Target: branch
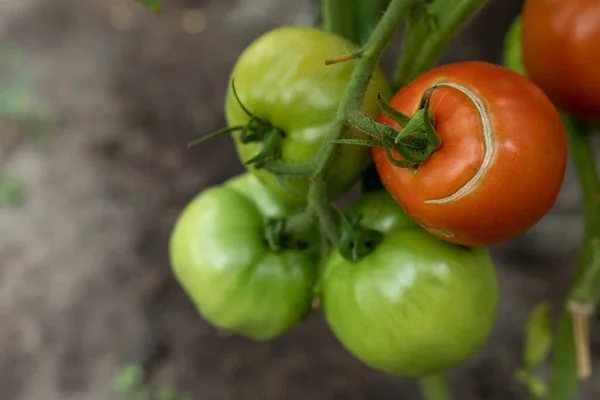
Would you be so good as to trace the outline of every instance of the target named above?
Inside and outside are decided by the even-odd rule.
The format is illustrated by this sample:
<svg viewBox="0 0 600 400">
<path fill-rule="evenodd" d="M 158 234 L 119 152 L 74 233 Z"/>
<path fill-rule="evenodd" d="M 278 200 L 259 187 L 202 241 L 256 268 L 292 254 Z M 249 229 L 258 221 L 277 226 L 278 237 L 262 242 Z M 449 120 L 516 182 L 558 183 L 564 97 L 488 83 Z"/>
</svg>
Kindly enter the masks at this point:
<svg viewBox="0 0 600 400">
<path fill-rule="evenodd" d="M 341 138 L 347 126 L 348 114 L 360 112 L 365 92 L 372 75 L 378 63 L 384 48 L 417 0 L 393 0 L 388 7 L 366 43 L 360 57 L 357 61 L 346 91 L 339 105 L 337 114 L 326 142 L 335 142 Z M 338 234 L 336 221 L 327 201 L 326 191 L 324 180 L 328 166 L 337 149 L 338 143 L 329 143 L 321 147 L 314 160 L 314 168 L 309 194 L 309 207 L 314 210 L 321 226 L 324 230 L 332 244 L 336 244 L 338 240 Z"/>
<path fill-rule="evenodd" d="M 560 321 L 553 361 L 552 375 L 550 381 L 550 400 L 571 400 L 577 391 L 580 381 L 588 378 L 591 372 L 589 361 L 588 318 L 598 302 L 600 294 L 600 185 L 594 155 L 589 136 L 590 127 L 566 117 L 563 119 L 570 143 L 570 149 L 581 187 L 585 222 L 585 234 L 578 261 L 578 268 L 574 284 L 569 294 Z"/>
<path fill-rule="evenodd" d="M 451 39 L 468 20 L 485 4 L 487 0 L 437 0 L 425 8 L 421 8 L 420 13 L 427 16 L 413 15 L 409 20 L 406 27 L 402 53 L 394 75 L 394 90 L 404 86 L 428 69 L 434 66 Z"/>
<path fill-rule="evenodd" d="M 355 43 L 357 43 L 357 36 L 354 25 L 351 0 L 321 0 L 321 10 L 324 30 L 343 36 Z"/>
</svg>

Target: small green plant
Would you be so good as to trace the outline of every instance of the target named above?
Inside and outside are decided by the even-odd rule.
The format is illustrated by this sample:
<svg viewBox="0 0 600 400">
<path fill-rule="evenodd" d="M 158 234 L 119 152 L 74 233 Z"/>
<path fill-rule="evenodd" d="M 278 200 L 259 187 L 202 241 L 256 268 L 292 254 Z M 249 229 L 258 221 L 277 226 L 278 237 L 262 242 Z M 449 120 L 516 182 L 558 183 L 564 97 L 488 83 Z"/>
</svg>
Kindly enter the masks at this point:
<svg viewBox="0 0 600 400">
<path fill-rule="evenodd" d="M 1 170 L 0 171 L 0 205 L 18 205 L 23 201 L 24 197 L 24 187 L 23 182 L 18 179 Z"/>
<path fill-rule="evenodd" d="M 174 387 L 170 385 L 159 389 L 155 394 L 146 386 L 146 372 L 141 365 L 133 364 L 129 364 L 120 368 L 114 376 L 113 386 L 120 400 L 192 400 L 191 395 L 179 391 Z"/>
</svg>

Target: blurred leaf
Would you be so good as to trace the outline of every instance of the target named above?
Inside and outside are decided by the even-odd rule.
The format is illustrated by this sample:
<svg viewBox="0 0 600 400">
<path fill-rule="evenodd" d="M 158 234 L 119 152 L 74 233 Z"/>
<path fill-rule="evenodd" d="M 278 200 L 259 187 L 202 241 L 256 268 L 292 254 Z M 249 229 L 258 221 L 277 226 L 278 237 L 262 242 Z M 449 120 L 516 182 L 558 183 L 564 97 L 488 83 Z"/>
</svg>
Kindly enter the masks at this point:
<svg viewBox="0 0 600 400">
<path fill-rule="evenodd" d="M 138 391 L 143 389 L 143 383 L 145 375 L 145 372 L 141 366 L 137 365 L 126 365 L 121 368 L 115 375 L 114 380 L 114 387 L 117 392 L 123 394 L 127 394 Z"/>
<path fill-rule="evenodd" d="M 4 48 L 0 50 L 0 117 L 13 121 L 18 121 L 23 122 L 35 120 L 40 122 L 44 121 L 49 122 L 57 117 L 57 112 L 51 104 L 43 99 L 38 88 L 38 84 L 32 71 L 28 66 L 28 61 L 25 54 L 17 48 Z"/>
<path fill-rule="evenodd" d="M 24 196 L 24 187 L 23 183 L 19 180 L 13 177 L 0 173 L 0 205 L 16 205 L 20 204 L 23 200 Z"/>
<path fill-rule="evenodd" d="M 156 13 L 158 13 L 161 9 L 161 0 L 138 0 L 138 1 L 152 11 Z"/>
<path fill-rule="evenodd" d="M 532 374 L 529 370 L 525 369 L 519 369 L 515 374 L 516 380 L 525 385 L 533 396 L 537 398 L 542 398 L 547 397 L 548 391 L 546 384 L 539 378 Z"/>
<path fill-rule="evenodd" d="M 533 368 L 544 361 L 548 355 L 552 341 L 551 320 L 551 310 L 549 302 L 541 302 L 536 305 L 532 311 L 529 318 L 526 329 L 526 339 L 524 359 L 525 366 L 529 368 Z"/>
<path fill-rule="evenodd" d="M 503 62 L 504 66 L 524 76 L 527 75 L 525 67 L 523 62 L 521 50 L 521 41 L 522 23 L 520 15 L 515 17 L 506 34 L 504 42 L 503 57 Z"/>
<path fill-rule="evenodd" d="M 158 400 L 192 400 L 191 396 L 187 394 L 179 392 L 176 388 L 170 386 L 162 389 L 161 390 L 158 395 Z"/>
</svg>

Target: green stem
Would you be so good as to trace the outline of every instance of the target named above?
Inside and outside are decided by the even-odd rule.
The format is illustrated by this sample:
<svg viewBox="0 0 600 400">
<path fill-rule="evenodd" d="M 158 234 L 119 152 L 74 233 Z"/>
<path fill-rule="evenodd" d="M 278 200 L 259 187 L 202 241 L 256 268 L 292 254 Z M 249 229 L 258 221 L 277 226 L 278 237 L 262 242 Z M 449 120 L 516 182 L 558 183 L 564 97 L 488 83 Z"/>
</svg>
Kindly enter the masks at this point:
<svg viewBox="0 0 600 400">
<path fill-rule="evenodd" d="M 576 393 L 580 382 L 589 373 L 587 363 L 589 354 L 587 332 L 587 321 L 591 312 L 596 305 L 600 294 L 600 182 L 589 135 L 590 127 L 566 117 L 563 119 L 569 139 L 571 155 L 576 169 L 581 187 L 585 224 L 585 234 L 579 256 L 577 273 L 560 320 L 554 354 L 552 373 L 550 381 L 550 400 L 571 400 Z"/>
<path fill-rule="evenodd" d="M 357 44 L 362 45 L 367 41 L 370 35 L 377 25 L 379 19 L 391 0 L 351 0 L 351 4 L 354 16 L 355 28 Z"/>
<path fill-rule="evenodd" d="M 355 43 L 358 43 L 354 25 L 352 4 L 351 0 L 321 0 L 321 10 L 324 30 L 343 36 Z"/>
<path fill-rule="evenodd" d="M 326 142 L 332 142 L 340 139 L 344 133 L 347 123 L 347 116 L 360 112 L 365 92 L 373 72 L 377 66 L 381 55 L 385 47 L 407 14 L 410 8 L 418 0 L 393 0 L 390 4 L 365 45 L 365 50 L 357 61 L 350 81 L 345 94 L 338 107 L 338 112 L 336 118 L 333 122 L 331 131 Z M 332 212 L 327 200 L 326 189 L 324 181 L 328 166 L 337 149 L 338 144 L 330 143 L 321 147 L 314 161 L 315 167 L 309 192 L 309 206 L 314 210 L 322 228 L 323 228 L 332 244 L 338 243 L 338 231 L 335 216 Z M 325 1 L 324 6 L 329 2 Z"/>
<path fill-rule="evenodd" d="M 395 72 L 393 81 L 395 90 L 404 86 L 428 69 L 434 66 L 454 34 L 485 4 L 487 0 L 437 0 L 428 6 L 426 12 L 436 20 L 434 28 L 426 18 L 412 18 L 408 21 L 405 32 L 403 50 Z"/>
<path fill-rule="evenodd" d="M 419 384 L 422 395 L 425 400 L 451 400 L 452 398 L 450 390 L 445 379 L 443 375 L 439 374 L 440 375 L 433 375 L 424 377 L 419 380 Z"/>
<path fill-rule="evenodd" d="M 332 246 L 337 246 L 339 242 L 339 233 L 335 215 L 331 209 L 327 197 L 327 187 L 325 181 L 321 179 L 316 179 L 311 182 L 309 193 L 309 207 L 314 211 L 315 215 L 319 221 L 321 227 Z"/>
<path fill-rule="evenodd" d="M 263 169 L 275 174 L 281 175 L 304 176 L 310 176 L 314 169 L 313 163 L 301 164 L 287 164 L 282 162 L 278 160 L 269 160 L 263 165 Z"/>
</svg>

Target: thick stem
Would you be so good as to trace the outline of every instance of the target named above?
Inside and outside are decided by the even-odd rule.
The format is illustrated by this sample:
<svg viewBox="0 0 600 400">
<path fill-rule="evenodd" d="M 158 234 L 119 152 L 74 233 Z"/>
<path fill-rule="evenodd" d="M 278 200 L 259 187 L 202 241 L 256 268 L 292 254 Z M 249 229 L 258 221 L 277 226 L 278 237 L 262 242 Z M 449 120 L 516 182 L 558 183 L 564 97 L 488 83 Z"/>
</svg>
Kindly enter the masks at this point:
<svg viewBox="0 0 600 400">
<path fill-rule="evenodd" d="M 341 138 L 347 125 L 346 117 L 360 111 L 365 92 L 372 74 L 387 43 L 403 20 L 410 8 L 417 0 L 393 0 L 367 42 L 362 56 L 357 62 L 345 95 L 338 108 L 338 113 L 327 141 L 331 142 Z M 321 178 L 325 172 L 327 163 L 331 159 L 337 148 L 337 144 L 331 144 L 322 147 L 316 157 L 316 164 L 315 177 Z"/>
<path fill-rule="evenodd" d="M 364 44 L 376 26 L 383 12 L 389 4 L 390 0 L 351 0 L 353 13 L 354 14 L 355 28 L 357 43 L 360 45 Z"/>
<path fill-rule="evenodd" d="M 338 112 L 330 133 L 327 142 L 339 140 L 342 136 L 347 125 L 347 116 L 360 111 L 365 92 L 373 72 L 378 64 L 382 52 L 390 39 L 407 14 L 410 8 L 417 0 L 393 0 L 386 10 L 379 23 L 365 45 L 363 54 L 357 61 L 350 81 L 345 94 L 338 108 Z M 338 242 L 338 231 L 334 216 L 328 204 L 324 180 L 327 170 L 327 166 L 337 150 L 338 144 L 330 143 L 321 147 L 315 159 L 315 168 L 312 179 L 309 194 L 309 205 L 313 209 L 322 227 L 333 244 Z"/>
<path fill-rule="evenodd" d="M 585 234 L 579 257 L 576 278 L 567 300 L 560 323 L 554 353 L 553 368 L 550 383 L 550 400 L 571 400 L 577 391 L 580 380 L 587 378 L 590 372 L 588 363 L 589 349 L 587 326 L 589 315 L 596 305 L 600 294 L 600 182 L 589 135 L 590 126 L 573 121 L 569 118 L 563 118 L 569 139 L 571 153 L 581 187 L 585 224 Z"/>
<path fill-rule="evenodd" d="M 452 37 L 462 26 L 468 20 L 485 4 L 487 0 L 437 0 L 428 6 L 428 12 L 435 20 L 435 27 L 425 18 L 409 21 L 405 33 L 403 50 L 394 75 L 394 88 L 396 89 L 404 86 L 436 63 Z"/>
<path fill-rule="evenodd" d="M 441 375 L 433 375 L 424 377 L 419 380 L 419 384 L 422 395 L 424 400 L 451 400 L 452 398 L 451 393 L 444 376 L 440 374 Z"/>
<path fill-rule="evenodd" d="M 321 0 L 323 25 L 324 30 L 343 36 L 357 44 L 357 35 L 355 32 L 351 0 Z"/>
</svg>

